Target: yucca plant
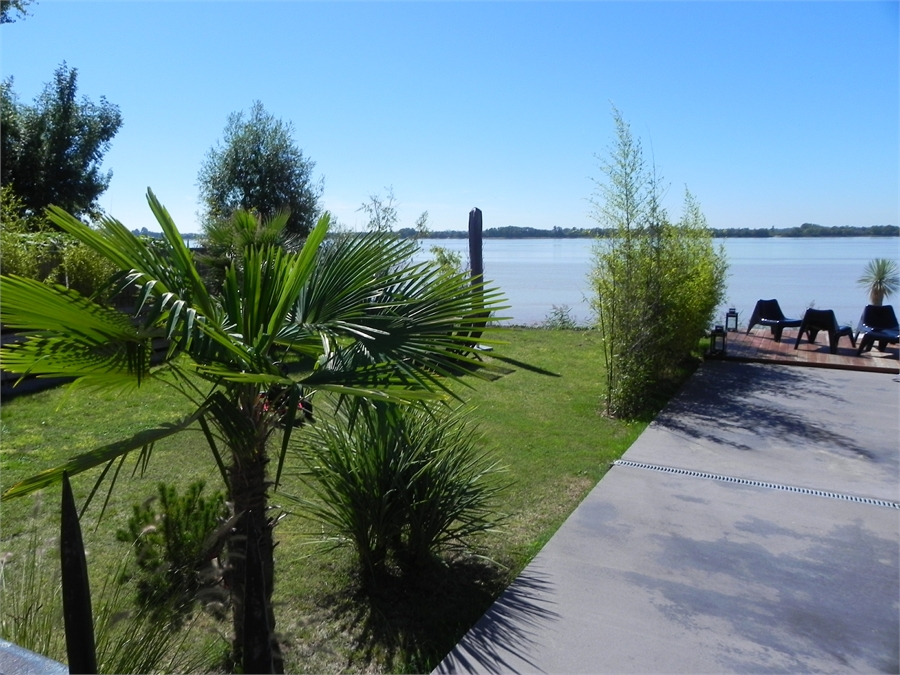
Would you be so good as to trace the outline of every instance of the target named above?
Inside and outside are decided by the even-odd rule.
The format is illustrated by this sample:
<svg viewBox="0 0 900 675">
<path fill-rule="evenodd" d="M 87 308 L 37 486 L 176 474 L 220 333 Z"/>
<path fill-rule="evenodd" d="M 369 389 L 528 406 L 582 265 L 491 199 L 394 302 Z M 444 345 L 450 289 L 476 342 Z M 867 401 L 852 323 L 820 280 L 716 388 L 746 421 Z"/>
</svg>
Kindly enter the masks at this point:
<svg viewBox="0 0 900 675">
<path fill-rule="evenodd" d="M 858 284 L 869 292 L 870 305 L 882 306 L 884 300 L 900 290 L 900 275 L 898 275 L 898 267 L 895 261 L 884 258 L 870 260 L 862 275 L 858 280 Z"/>
<path fill-rule="evenodd" d="M 495 496 L 504 486 L 496 474 L 503 470 L 478 447 L 479 437 L 464 408 L 453 412 L 440 407 L 420 405 L 411 406 L 382 403 L 370 405 L 360 402 L 330 421 L 319 424 L 301 436 L 301 476 L 314 498 L 301 500 L 307 516 L 322 526 L 328 542 L 352 544 L 357 553 L 363 578 L 370 582 L 383 573 L 390 558 L 408 569 L 422 568 L 436 553 L 452 548 L 464 548 L 471 538 L 494 527 L 500 517 L 492 511 Z"/>
<path fill-rule="evenodd" d="M 434 265 L 409 263 L 417 244 L 385 236 L 368 235 L 344 236 L 326 241 L 330 217 L 323 216 L 299 252 L 252 242 L 227 267 L 220 294 L 208 290 L 175 224 L 151 191 L 147 199 L 165 237 L 160 246 L 151 246 L 114 219 L 104 218 L 94 230 L 58 208 L 49 209 L 48 218 L 121 269 L 120 286 L 138 289 L 138 315 L 131 317 L 96 303 L 72 290 L 15 277 L 3 277 L 0 316 L 5 325 L 19 330 L 25 341 L 2 348 L 2 367 L 11 373 L 79 377 L 74 386 L 121 387 L 127 392 L 151 377 L 160 377 L 196 404 L 196 410 L 178 423 L 160 426 L 71 458 L 5 490 L 3 500 L 26 494 L 60 480 L 64 470 L 71 475 L 104 466 L 91 496 L 113 467 L 110 491 L 128 454 L 138 452 L 141 467 L 151 460 L 153 444 L 197 424 L 201 427 L 238 519 L 229 543 L 235 661 L 246 673 L 282 670 L 271 600 L 274 582 L 274 522 L 268 500 L 269 487 L 279 482 L 293 427 L 303 425 L 311 408 L 310 397 L 317 390 L 384 400 L 419 400 L 453 395 L 445 381 L 479 367 L 472 336 L 483 328 L 483 312 L 498 309 L 500 293 L 471 285 L 466 274 L 444 275 Z M 153 344 L 159 337 L 168 340 L 169 348 L 161 364 L 151 367 Z M 275 476 L 269 474 L 270 446 L 279 433 L 282 437 Z M 253 214 L 238 212 L 235 217 L 256 228 Z M 277 217 L 281 228 L 287 223 L 284 215 Z"/>
</svg>

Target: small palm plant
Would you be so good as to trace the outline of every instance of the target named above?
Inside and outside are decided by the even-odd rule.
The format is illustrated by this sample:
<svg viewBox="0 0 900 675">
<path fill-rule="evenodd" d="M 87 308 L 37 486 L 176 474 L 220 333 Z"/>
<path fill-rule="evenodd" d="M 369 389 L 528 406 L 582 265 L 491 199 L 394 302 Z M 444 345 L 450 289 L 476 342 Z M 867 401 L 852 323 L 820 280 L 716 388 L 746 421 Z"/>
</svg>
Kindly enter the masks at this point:
<svg viewBox="0 0 900 675">
<path fill-rule="evenodd" d="M 868 291 L 871 305 L 881 306 L 884 300 L 900 290 L 900 275 L 898 275 L 898 267 L 895 261 L 885 258 L 879 258 L 870 261 L 866 266 L 863 275 L 859 278 L 857 283 Z"/>
</svg>

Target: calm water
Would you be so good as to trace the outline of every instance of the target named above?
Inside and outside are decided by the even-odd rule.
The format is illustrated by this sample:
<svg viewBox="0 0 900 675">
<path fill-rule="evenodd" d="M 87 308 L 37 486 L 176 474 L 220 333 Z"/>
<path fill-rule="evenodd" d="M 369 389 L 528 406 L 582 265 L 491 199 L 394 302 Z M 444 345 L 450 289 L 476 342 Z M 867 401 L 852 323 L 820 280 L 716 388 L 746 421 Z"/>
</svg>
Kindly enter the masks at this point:
<svg viewBox="0 0 900 675">
<path fill-rule="evenodd" d="M 900 260 L 900 241 L 896 238 L 859 238 L 722 239 L 715 243 L 725 245 L 729 266 L 726 300 L 719 312 L 719 322 L 723 321 L 727 306 L 737 307 L 742 325 L 748 320 L 757 299 L 777 298 L 786 315 L 800 318 L 807 307 L 833 309 L 839 321 L 855 326 L 862 309 L 868 302 L 867 293 L 855 284 L 868 261 L 879 257 Z M 485 239 L 483 253 L 486 277 L 504 291 L 511 307 L 506 313 L 513 324 L 526 325 L 543 322 L 554 306 L 568 305 L 576 319 L 586 322 L 592 316 L 588 300 L 590 289 L 587 278 L 591 265 L 592 239 Z M 429 246 L 438 245 L 468 255 L 468 242 L 464 240 L 423 240 L 420 257 L 429 258 Z M 900 297 L 888 301 L 900 306 Z"/>
</svg>

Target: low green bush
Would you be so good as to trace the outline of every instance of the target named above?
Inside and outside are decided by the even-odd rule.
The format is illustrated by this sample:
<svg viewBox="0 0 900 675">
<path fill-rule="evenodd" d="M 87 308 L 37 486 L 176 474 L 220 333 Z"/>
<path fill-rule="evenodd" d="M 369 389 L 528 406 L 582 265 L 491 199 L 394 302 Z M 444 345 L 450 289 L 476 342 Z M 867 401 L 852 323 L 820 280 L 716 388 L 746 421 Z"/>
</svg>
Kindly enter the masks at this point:
<svg viewBox="0 0 900 675">
<path fill-rule="evenodd" d="M 164 483 L 158 483 L 158 497 L 133 506 L 133 511 L 126 528 L 116 531 L 117 540 L 133 545 L 134 561 L 131 571 L 123 575 L 122 582 L 135 579 L 137 589 L 136 606 L 159 607 L 158 614 L 169 614 L 173 627 L 178 628 L 200 597 L 221 606 L 225 601 L 224 591 L 218 594 L 213 592 L 219 580 L 215 559 L 223 543 L 216 533 L 227 520 L 228 512 L 223 494 L 217 491 L 208 497 L 202 496 L 204 481 L 190 484 L 184 496 L 179 496 L 175 487 Z"/>
<path fill-rule="evenodd" d="M 109 281 L 118 271 L 112 263 L 92 249 L 71 238 L 65 237 L 60 252 L 61 263 L 54 271 L 55 282 L 75 290 L 87 297 L 93 296 L 102 302 L 110 301 L 111 295 L 111 290 L 108 286 Z"/>
<path fill-rule="evenodd" d="M 115 266 L 102 256 L 72 237 L 60 231 L 48 228 L 40 218 L 20 216 L 23 204 L 8 185 L 0 188 L 0 217 L 2 224 L 0 231 L 0 273 L 60 284 L 76 290 L 86 296 L 96 296 L 102 301 L 110 300 L 110 292 L 107 285 L 111 277 L 118 272 Z"/>
<path fill-rule="evenodd" d="M 545 318 L 540 327 L 544 329 L 553 330 L 575 330 L 585 328 L 584 326 L 580 326 L 577 321 L 572 315 L 572 309 L 568 304 L 561 305 L 552 305 L 550 313 Z"/>
</svg>

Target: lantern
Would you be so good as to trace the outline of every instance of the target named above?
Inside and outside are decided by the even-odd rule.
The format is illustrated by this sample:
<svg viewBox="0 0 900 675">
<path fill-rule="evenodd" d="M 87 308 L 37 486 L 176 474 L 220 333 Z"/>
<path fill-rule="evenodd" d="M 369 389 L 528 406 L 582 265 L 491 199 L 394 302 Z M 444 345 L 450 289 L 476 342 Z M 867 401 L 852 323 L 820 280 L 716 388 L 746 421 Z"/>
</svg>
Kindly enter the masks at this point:
<svg viewBox="0 0 900 675">
<path fill-rule="evenodd" d="M 726 332 L 737 332 L 738 328 L 738 313 L 734 307 L 728 309 L 725 319 L 725 328 Z"/>
<path fill-rule="evenodd" d="M 716 325 L 710 335 L 711 340 L 709 352 L 711 356 L 716 356 L 723 357 L 726 353 L 726 343 L 727 333 L 722 325 Z"/>
</svg>

